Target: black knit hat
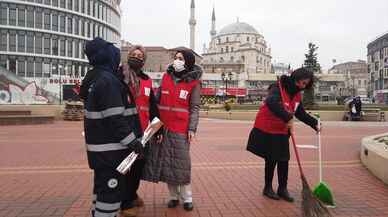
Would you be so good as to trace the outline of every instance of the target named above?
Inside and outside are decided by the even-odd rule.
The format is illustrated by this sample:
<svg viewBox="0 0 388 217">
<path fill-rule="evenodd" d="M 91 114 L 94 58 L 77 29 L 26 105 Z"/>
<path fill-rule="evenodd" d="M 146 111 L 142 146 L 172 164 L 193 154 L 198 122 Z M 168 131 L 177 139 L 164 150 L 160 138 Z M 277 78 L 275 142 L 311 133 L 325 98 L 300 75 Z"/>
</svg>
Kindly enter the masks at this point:
<svg viewBox="0 0 388 217">
<path fill-rule="evenodd" d="M 192 51 L 193 50 L 187 49 L 181 49 L 183 50 L 178 50 L 177 53 L 181 53 L 183 55 L 185 62 L 186 69 L 191 70 L 193 69 L 195 62 L 195 56 Z"/>
</svg>

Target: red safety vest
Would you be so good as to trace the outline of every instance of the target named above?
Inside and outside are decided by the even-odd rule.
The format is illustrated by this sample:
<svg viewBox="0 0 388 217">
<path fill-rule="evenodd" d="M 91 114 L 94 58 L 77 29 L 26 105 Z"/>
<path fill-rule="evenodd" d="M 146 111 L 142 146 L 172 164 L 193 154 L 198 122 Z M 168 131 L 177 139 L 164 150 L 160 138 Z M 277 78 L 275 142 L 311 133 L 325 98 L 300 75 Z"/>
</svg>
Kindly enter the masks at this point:
<svg viewBox="0 0 388 217">
<path fill-rule="evenodd" d="M 190 82 L 179 82 L 175 84 L 171 76 L 167 72 L 163 76 L 161 84 L 161 96 L 159 105 L 160 117 L 165 127 L 170 131 L 187 135 L 189 123 L 190 109 L 190 100 L 192 89 L 201 81 L 197 80 L 194 80 Z"/>
<path fill-rule="evenodd" d="M 270 110 L 268 106 L 264 103 L 257 114 L 256 119 L 254 125 L 254 127 L 259 129 L 265 132 L 273 134 L 288 134 L 288 130 L 287 125 L 284 121 L 273 114 Z M 294 99 L 290 99 L 288 93 L 282 89 L 279 91 L 283 92 L 284 102 L 282 101 L 283 106 L 285 106 L 286 111 L 295 112 L 302 98 L 300 92 L 297 93 L 293 98 Z"/>
<path fill-rule="evenodd" d="M 152 88 L 152 80 L 150 79 L 145 80 L 140 78 L 139 77 L 140 83 L 139 87 L 140 89 L 139 95 L 135 98 L 137 109 L 139 114 L 141 125 L 143 132 L 147 127 L 149 123 L 149 117 L 150 119 L 149 110 L 149 106 L 150 96 Z"/>
</svg>

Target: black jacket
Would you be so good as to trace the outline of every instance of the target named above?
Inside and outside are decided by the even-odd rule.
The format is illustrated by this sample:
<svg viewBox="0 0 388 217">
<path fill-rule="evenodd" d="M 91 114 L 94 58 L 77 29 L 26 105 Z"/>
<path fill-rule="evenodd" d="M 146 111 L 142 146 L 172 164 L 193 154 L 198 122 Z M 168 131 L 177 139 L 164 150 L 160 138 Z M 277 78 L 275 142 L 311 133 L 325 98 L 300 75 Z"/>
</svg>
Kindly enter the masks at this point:
<svg viewBox="0 0 388 217">
<path fill-rule="evenodd" d="M 119 77 L 116 70 L 118 66 L 119 58 L 119 50 L 112 45 L 105 48 L 105 50 L 96 55 L 102 55 L 98 58 L 103 59 L 101 56 L 105 56 L 105 58 L 115 58 L 110 62 L 94 66 L 93 73 L 93 78 L 88 82 L 90 86 L 82 85 L 83 92 L 88 92 L 84 102 L 85 108 L 85 115 L 84 124 L 85 138 L 89 165 L 91 169 L 106 168 L 116 168 L 121 161 L 133 150 L 133 146 L 141 138 L 142 134 L 139 117 L 137 113 L 134 97 L 130 93 L 127 86 Z"/>
<path fill-rule="evenodd" d="M 265 100 L 266 103 L 270 110 L 273 114 L 281 119 L 285 122 L 287 122 L 292 119 L 293 115 L 286 111 L 284 108 L 281 97 L 280 90 L 277 84 L 272 84 L 269 89 L 269 93 Z M 294 115 L 298 119 L 311 127 L 316 130 L 317 120 L 307 113 L 304 109 L 302 102 L 301 102 L 298 107 Z M 280 80 L 283 87 L 291 99 L 299 92 L 300 92 L 293 81 L 292 81 L 290 77 L 286 76 L 282 76 Z"/>
</svg>

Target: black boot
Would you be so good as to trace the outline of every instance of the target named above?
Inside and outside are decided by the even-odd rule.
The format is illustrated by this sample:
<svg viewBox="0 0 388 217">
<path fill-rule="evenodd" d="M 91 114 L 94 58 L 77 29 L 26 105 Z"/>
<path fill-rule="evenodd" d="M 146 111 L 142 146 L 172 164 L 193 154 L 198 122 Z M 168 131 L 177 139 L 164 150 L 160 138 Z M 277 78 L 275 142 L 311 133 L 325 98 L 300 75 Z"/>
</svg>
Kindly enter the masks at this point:
<svg viewBox="0 0 388 217">
<path fill-rule="evenodd" d="M 193 209 L 193 203 L 191 202 L 186 202 L 183 204 L 183 208 L 187 211 L 192 211 Z"/>
<path fill-rule="evenodd" d="M 278 193 L 277 191 L 278 196 L 288 202 L 294 202 L 294 198 L 290 195 L 287 189 L 278 189 Z"/>
<path fill-rule="evenodd" d="M 263 190 L 263 195 L 266 196 L 271 199 L 277 200 L 281 199 L 275 193 L 273 190 L 272 186 L 272 182 L 274 173 L 274 170 L 276 166 L 276 161 L 275 161 L 267 159 L 265 161 L 265 186 Z"/>
<path fill-rule="evenodd" d="M 279 161 L 277 166 L 278 172 L 278 179 L 279 187 L 277 193 L 279 197 L 289 202 L 293 202 L 294 200 L 295 199 L 291 197 L 287 189 L 288 175 L 288 166 L 289 162 L 287 161 Z"/>
<path fill-rule="evenodd" d="M 179 200 L 170 200 L 167 205 L 169 209 L 170 208 L 174 208 L 177 207 L 178 203 L 179 205 Z"/>
<path fill-rule="evenodd" d="M 274 200 L 278 200 L 280 199 L 278 195 L 276 194 L 275 193 L 272 188 L 273 187 L 265 187 L 263 190 L 263 195 L 269 198 Z"/>
</svg>

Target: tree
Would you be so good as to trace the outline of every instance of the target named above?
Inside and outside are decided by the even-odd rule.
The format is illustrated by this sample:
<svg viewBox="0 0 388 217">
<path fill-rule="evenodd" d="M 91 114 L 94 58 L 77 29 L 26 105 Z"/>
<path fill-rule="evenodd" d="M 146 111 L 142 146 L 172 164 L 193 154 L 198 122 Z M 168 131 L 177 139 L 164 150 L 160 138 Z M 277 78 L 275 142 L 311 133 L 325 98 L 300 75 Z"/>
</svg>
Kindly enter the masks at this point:
<svg viewBox="0 0 388 217">
<path fill-rule="evenodd" d="M 309 48 L 308 52 L 305 56 L 304 67 L 311 71 L 315 74 L 316 73 L 320 73 L 321 69 L 320 65 L 318 62 L 317 58 L 318 54 L 316 52 L 318 48 L 316 45 L 310 42 L 308 46 Z M 314 104 L 314 88 L 312 88 L 309 90 L 304 91 L 303 99 L 303 103 L 306 108 L 311 108 Z M 316 81 L 316 78 L 314 74 L 314 78 Z"/>
</svg>

